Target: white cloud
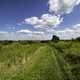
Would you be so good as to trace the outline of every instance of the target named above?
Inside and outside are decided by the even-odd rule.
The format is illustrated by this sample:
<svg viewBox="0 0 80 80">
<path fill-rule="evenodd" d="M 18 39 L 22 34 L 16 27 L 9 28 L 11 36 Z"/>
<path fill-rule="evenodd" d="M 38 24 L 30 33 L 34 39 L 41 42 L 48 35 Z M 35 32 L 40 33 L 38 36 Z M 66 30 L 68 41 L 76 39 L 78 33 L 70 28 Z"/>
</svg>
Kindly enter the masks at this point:
<svg viewBox="0 0 80 80">
<path fill-rule="evenodd" d="M 62 30 L 55 31 L 56 36 L 57 35 L 62 39 L 70 39 L 80 37 L 80 24 L 76 24 L 76 25 L 71 26 L 73 27 L 66 28 Z"/>
<path fill-rule="evenodd" d="M 62 14 L 64 14 L 72 12 L 73 8 L 77 5 L 79 5 L 80 1 L 80 0 L 49 0 L 48 2 L 49 6 L 49 10 L 51 13 L 46 14 L 42 14 L 42 16 L 40 17 L 32 16 L 34 17 L 26 18 L 23 22 L 26 24 L 32 25 L 34 28 L 39 28 L 46 29 L 48 27 L 57 27 L 60 23 L 61 25 L 61 23 L 63 20 L 64 19 L 59 16 Z M 52 14 L 54 13 L 53 12 L 57 14 L 57 16 Z"/>
<path fill-rule="evenodd" d="M 39 17 L 30 17 L 32 18 L 25 19 L 24 23 L 30 24 L 33 25 L 37 24 L 37 23 L 41 21 L 37 18 Z"/>
<path fill-rule="evenodd" d="M 76 24 L 72 26 L 61 30 L 47 29 L 46 32 L 42 31 L 31 31 L 27 29 L 23 29 L 15 32 L 10 32 L 0 31 L 0 40 L 51 40 L 52 36 L 52 35 L 56 35 L 60 37 L 60 39 L 70 39 L 75 38 L 80 36 L 80 24 Z M 25 33 L 25 34 L 24 35 L 24 33 Z"/>
<path fill-rule="evenodd" d="M 67 13 L 67 14 L 71 13 L 73 9 L 75 6 L 80 4 L 80 0 L 49 0 L 49 11 L 51 12 L 55 12 L 57 14 L 63 14 Z"/>
<path fill-rule="evenodd" d="M 35 16 L 28 18 L 26 18 L 23 22 L 26 24 L 32 25 L 34 28 L 38 28 L 41 29 L 39 28 L 44 29 L 51 27 L 49 28 L 53 27 L 57 27 L 60 23 L 61 25 L 61 23 L 63 20 L 64 19 L 60 17 L 62 13 L 63 14 L 66 14 L 72 12 L 73 8 L 77 5 L 79 5 L 80 1 L 80 0 L 49 0 L 48 2 L 49 6 L 49 10 L 51 13 L 46 14 L 42 14 L 41 17 L 37 17 Z M 57 15 L 54 14 L 53 16 L 53 13 L 56 13 Z"/>
<path fill-rule="evenodd" d="M 42 34 L 40 35 L 44 35 L 44 32 L 40 31 L 33 31 L 32 33 L 37 35 Z"/>
<path fill-rule="evenodd" d="M 0 31 L 0 34 L 7 34 L 9 32 L 4 31 Z"/>
<path fill-rule="evenodd" d="M 31 33 L 33 32 L 27 29 L 23 30 L 16 31 L 19 33 Z"/>
<path fill-rule="evenodd" d="M 13 34 L 17 35 L 15 36 L 16 38 L 14 39 L 19 40 L 49 40 L 53 37 L 51 35 L 46 33 L 43 31 L 30 31 L 26 29 L 24 30 L 25 29 L 21 30 L 20 30 Z M 25 34 L 24 35 L 24 33 L 25 33 Z"/>
<path fill-rule="evenodd" d="M 75 29 L 79 30 L 80 32 L 80 24 L 76 24 L 75 26 L 74 24 L 72 28 Z"/>
<path fill-rule="evenodd" d="M 9 33 L 5 31 L 0 31 L 0 40 L 8 40 L 9 38 Z"/>
<path fill-rule="evenodd" d="M 43 28 L 50 27 L 54 26 L 55 27 L 60 24 L 63 20 L 63 19 L 59 17 L 61 16 L 57 16 L 49 14 L 43 14 L 40 18 L 36 17 L 34 17 L 28 18 L 24 20 L 24 23 L 32 25 L 34 28 Z"/>
<path fill-rule="evenodd" d="M 27 29 L 23 29 L 16 32 L 18 33 L 22 33 L 33 34 L 44 34 L 44 32 L 42 31 L 32 31 Z"/>
<path fill-rule="evenodd" d="M 54 33 L 62 39 L 70 39 L 74 38 L 74 34 L 73 36 L 74 32 L 75 31 L 68 29 L 63 29 L 65 30 L 56 31 L 56 33 Z"/>
<path fill-rule="evenodd" d="M 38 31 L 26 32 L 28 30 L 19 30 L 21 31 L 13 32 L 0 32 L 0 40 L 51 40 L 52 36 L 51 35 L 41 31 Z M 24 35 L 24 33 L 25 33 L 25 34 Z"/>
</svg>

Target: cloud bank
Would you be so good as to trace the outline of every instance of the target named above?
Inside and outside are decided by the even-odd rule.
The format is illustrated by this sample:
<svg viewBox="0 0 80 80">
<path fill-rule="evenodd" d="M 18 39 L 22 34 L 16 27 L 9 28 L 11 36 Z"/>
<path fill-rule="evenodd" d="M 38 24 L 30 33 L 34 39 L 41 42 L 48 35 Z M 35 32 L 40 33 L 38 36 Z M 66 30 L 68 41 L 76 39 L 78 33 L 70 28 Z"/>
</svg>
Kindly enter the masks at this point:
<svg viewBox="0 0 80 80">
<path fill-rule="evenodd" d="M 70 39 L 74 38 L 74 39 L 78 37 L 80 37 L 80 24 L 74 24 L 76 25 L 72 25 L 71 27 L 59 30 L 49 29 L 46 30 L 46 32 L 42 31 L 33 31 L 26 29 L 22 29 L 15 32 L 10 32 L 0 31 L 0 40 L 51 40 L 52 38 L 52 36 L 53 34 L 59 36 L 61 40 L 62 39 L 65 40 L 66 39 Z"/>
<path fill-rule="evenodd" d="M 27 29 L 23 30 L 25 29 L 21 30 L 19 30 L 15 32 L 10 32 L 2 31 L 4 32 L 0 31 L 0 40 L 51 40 L 52 39 L 52 35 L 49 34 L 42 31 L 31 31 Z"/>
<path fill-rule="evenodd" d="M 76 25 L 72 25 L 71 27 L 59 30 L 49 29 L 48 28 L 46 32 L 42 31 L 33 31 L 26 29 L 22 29 L 15 32 L 10 32 L 0 31 L 0 40 L 51 40 L 52 38 L 52 36 L 53 34 L 59 36 L 61 40 L 62 38 L 63 40 L 66 39 L 70 39 L 74 38 L 74 39 L 78 37 L 80 37 L 80 24 L 74 24 Z"/>
<path fill-rule="evenodd" d="M 67 28 L 66 28 L 62 30 L 55 31 L 55 34 L 61 38 L 62 39 L 72 39 L 73 38 L 74 39 L 78 37 L 80 37 L 80 24 L 76 24 L 71 27 Z"/>
</svg>

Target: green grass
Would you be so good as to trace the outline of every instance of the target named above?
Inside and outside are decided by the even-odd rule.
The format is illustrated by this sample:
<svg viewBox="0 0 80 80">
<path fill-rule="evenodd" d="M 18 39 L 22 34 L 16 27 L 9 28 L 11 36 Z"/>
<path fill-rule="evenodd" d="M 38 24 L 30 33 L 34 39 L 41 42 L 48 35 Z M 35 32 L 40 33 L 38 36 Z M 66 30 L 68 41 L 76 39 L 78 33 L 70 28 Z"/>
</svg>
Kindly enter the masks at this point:
<svg viewBox="0 0 80 80">
<path fill-rule="evenodd" d="M 56 42 L 51 41 L 44 43 L 39 42 L 25 43 L 22 44 L 18 42 L 16 42 L 9 44 L 1 44 L 0 42 L 0 80 L 80 80 L 80 42 L 78 41 L 60 41 Z"/>
</svg>

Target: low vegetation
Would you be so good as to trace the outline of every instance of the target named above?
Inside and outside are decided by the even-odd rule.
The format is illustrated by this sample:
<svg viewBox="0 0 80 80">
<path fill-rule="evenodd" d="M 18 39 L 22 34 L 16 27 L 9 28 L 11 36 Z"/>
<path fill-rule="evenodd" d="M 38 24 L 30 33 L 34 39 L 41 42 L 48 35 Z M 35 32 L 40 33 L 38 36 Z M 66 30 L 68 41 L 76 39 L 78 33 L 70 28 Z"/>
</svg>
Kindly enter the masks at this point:
<svg viewBox="0 0 80 80">
<path fill-rule="evenodd" d="M 37 41 L 37 42 L 20 41 L 16 42 L 10 41 L 6 41 L 0 42 L 0 80 L 80 80 L 80 42 L 72 40 L 73 41 L 51 41 L 41 42 Z"/>
</svg>

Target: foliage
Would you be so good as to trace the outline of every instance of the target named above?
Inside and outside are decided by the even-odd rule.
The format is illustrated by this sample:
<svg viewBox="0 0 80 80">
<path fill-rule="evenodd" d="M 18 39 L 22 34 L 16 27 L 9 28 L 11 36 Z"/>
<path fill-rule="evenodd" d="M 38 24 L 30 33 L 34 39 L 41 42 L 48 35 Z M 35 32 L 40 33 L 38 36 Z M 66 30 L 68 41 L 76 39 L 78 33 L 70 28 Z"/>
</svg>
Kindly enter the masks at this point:
<svg viewBox="0 0 80 80">
<path fill-rule="evenodd" d="M 80 37 L 77 37 L 76 40 L 80 41 Z"/>
<path fill-rule="evenodd" d="M 55 35 L 53 35 L 52 40 L 52 41 L 57 40 L 59 40 L 59 37 Z"/>
</svg>

